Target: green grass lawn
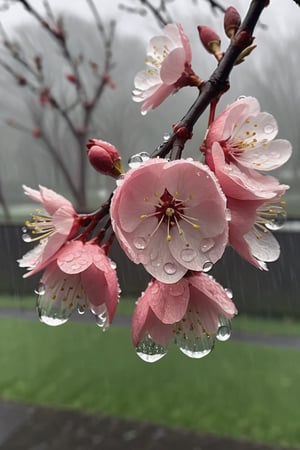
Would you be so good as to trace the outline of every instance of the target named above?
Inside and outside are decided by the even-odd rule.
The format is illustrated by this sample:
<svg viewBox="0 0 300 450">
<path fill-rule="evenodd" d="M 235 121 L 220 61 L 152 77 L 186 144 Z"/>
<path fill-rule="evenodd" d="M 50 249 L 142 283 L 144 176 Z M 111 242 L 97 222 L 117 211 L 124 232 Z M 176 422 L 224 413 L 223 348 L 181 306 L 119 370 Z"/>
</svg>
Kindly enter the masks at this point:
<svg viewBox="0 0 300 450">
<path fill-rule="evenodd" d="M 106 334 L 95 326 L 76 323 L 70 323 L 58 328 L 51 328 L 37 322 L 14 319 L 0 319 L 0 353 L 1 357 L 0 390 L 2 398 L 77 409 L 166 424 L 176 427 L 180 427 L 284 445 L 300 446 L 299 407 L 300 385 L 300 351 L 231 342 L 217 344 L 213 353 L 202 360 L 191 360 L 173 348 L 163 360 L 151 365 L 139 360 L 132 347 L 129 328 L 112 327 Z"/>
</svg>

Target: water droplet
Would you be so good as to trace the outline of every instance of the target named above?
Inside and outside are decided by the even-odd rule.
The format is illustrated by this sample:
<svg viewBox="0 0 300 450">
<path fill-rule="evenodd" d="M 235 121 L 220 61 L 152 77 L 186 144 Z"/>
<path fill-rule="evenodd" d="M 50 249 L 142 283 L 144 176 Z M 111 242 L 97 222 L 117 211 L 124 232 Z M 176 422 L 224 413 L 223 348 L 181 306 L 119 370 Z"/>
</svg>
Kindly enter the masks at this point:
<svg viewBox="0 0 300 450">
<path fill-rule="evenodd" d="M 204 253 L 208 252 L 208 251 L 214 247 L 215 243 L 215 241 L 211 238 L 205 238 L 203 239 L 202 240 L 200 246 L 201 251 Z"/>
<path fill-rule="evenodd" d="M 74 259 L 74 255 L 70 253 L 69 253 L 65 255 L 63 259 L 64 259 L 65 262 L 70 262 Z"/>
<path fill-rule="evenodd" d="M 231 221 L 231 213 L 230 209 L 226 208 L 225 213 L 225 217 L 226 221 Z"/>
<path fill-rule="evenodd" d="M 96 325 L 104 330 L 106 330 L 109 326 L 109 322 L 108 317 L 106 311 L 100 314 L 96 315 L 95 314 Z"/>
<path fill-rule="evenodd" d="M 27 243 L 31 242 L 32 240 L 31 236 L 28 234 L 26 233 L 22 235 L 22 240 Z"/>
<path fill-rule="evenodd" d="M 134 239 L 133 242 L 134 247 L 138 250 L 144 250 L 147 244 L 146 240 L 142 237 L 138 237 Z"/>
<path fill-rule="evenodd" d="M 78 305 L 77 310 L 78 314 L 83 315 L 86 311 L 86 307 L 82 306 L 83 305 Z"/>
<path fill-rule="evenodd" d="M 141 115 L 144 116 L 146 116 L 147 112 L 148 111 L 143 111 L 145 110 L 141 111 Z"/>
<path fill-rule="evenodd" d="M 181 251 L 181 257 L 184 262 L 190 262 L 194 260 L 196 256 L 196 251 L 194 249 L 190 248 L 186 248 Z"/>
<path fill-rule="evenodd" d="M 209 336 L 205 334 L 201 334 L 200 336 L 192 336 L 180 335 L 176 336 L 175 341 L 179 348 L 182 353 L 191 358 L 199 359 L 204 357 L 208 355 L 213 349 L 214 345 L 214 336 Z"/>
<path fill-rule="evenodd" d="M 81 267 L 81 265 L 77 263 L 75 263 L 71 265 L 71 269 L 75 271 L 79 270 Z"/>
<path fill-rule="evenodd" d="M 227 288 L 224 289 L 228 297 L 231 299 L 233 298 L 233 293 L 231 289 Z"/>
<path fill-rule="evenodd" d="M 169 275 L 174 275 L 176 273 L 177 269 L 175 264 L 170 262 L 167 263 L 163 265 L 165 266 L 163 268 L 166 274 L 167 273 Z"/>
<path fill-rule="evenodd" d="M 281 229 L 285 224 L 287 219 L 287 215 L 286 211 L 281 209 L 281 211 L 276 214 L 274 218 L 272 218 L 270 222 L 266 223 L 265 225 L 269 230 L 274 231 Z"/>
<path fill-rule="evenodd" d="M 125 174 L 121 174 L 116 180 L 116 184 L 117 186 L 121 186 L 124 180 L 125 176 Z"/>
<path fill-rule="evenodd" d="M 237 100 L 241 100 L 246 98 L 246 96 L 245 95 L 241 95 L 237 97 Z"/>
<path fill-rule="evenodd" d="M 27 233 L 28 230 L 26 226 L 23 226 L 21 229 L 23 233 Z"/>
<path fill-rule="evenodd" d="M 168 139 L 170 138 L 170 133 L 167 133 L 167 132 L 163 134 L 163 139 L 165 142 L 169 140 Z"/>
<path fill-rule="evenodd" d="M 128 164 L 130 168 L 135 169 L 139 167 L 143 162 L 143 158 L 139 155 L 141 154 L 135 154 L 130 157 L 128 161 Z"/>
<path fill-rule="evenodd" d="M 264 132 L 267 134 L 269 134 L 273 133 L 274 129 L 274 126 L 271 124 L 266 124 L 264 127 Z"/>
<path fill-rule="evenodd" d="M 58 326 L 62 325 L 68 321 L 68 318 L 65 318 L 51 317 L 44 315 L 41 313 L 39 313 L 39 320 L 43 323 L 49 326 Z"/>
<path fill-rule="evenodd" d="M 41 281 L 35 289 L 34 288 L 34 293 L 38 294 L 39 295 L 44 295 L 45 293 L 45 286 Z"/>
<path fill-rule="evenodd" d="M 209 272 L 213 267 L 213 263 L 211 261 L 208 261 L 204 262 L 204 263 L 202 268 L 203 272 Z"/>
<path fill-rule="evenodd" d="M 136 351 L 137 355 L 144 361 L 147 362 L 152 363 L 157 361 L 164 357 L 167 353 L 167 347 L 156 343 L 151 339 L 150 335 L 145 335 L 138 345 L 137 344 Z"/>
<path fill-rule="evenodd" d="M 69 319 L 73 311 L 75 306 L 71 307 L 70 303 L 55 300 L 47 295 L 43 294 L 38 296 L 37 303 L 37 311 L 39 319 L 41 322 L 50 326 L 58 326 L 66 323 Z"/>
<path fill-rule="evenodd" d="M 115 261 L 111 260 L 110 261 L 110 265 L 112 269 L 116 269 L 117 267 L 117 265 Z"/>
<path fill-rule="evenodd" d="M 216 336 L 217 340 L 220 341 L 224 342 L 228 340 L 231 336 L 231 325 L 230 320 L 229 320 L 223 316 L 220 316 L 219 319 L 219 327 Z"/>
<path fill-rule="evenodd" d="M 150 159 L 150 154 L 147 152 L 143 152 L 145 151 L 139 153 L 139 154 L 142 159 L 143 163 L 144 162 Z"/>
</svg>

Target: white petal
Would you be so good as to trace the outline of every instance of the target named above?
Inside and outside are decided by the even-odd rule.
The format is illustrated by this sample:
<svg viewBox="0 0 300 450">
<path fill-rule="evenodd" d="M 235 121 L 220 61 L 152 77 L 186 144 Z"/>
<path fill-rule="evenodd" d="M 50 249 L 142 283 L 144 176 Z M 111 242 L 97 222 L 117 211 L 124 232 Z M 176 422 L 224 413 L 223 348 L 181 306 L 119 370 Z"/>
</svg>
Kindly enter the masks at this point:
<svg viewBox="0 0 300 450">
<path fill-rule="evenodd" d="M 259 233 L 259 237 L 258 239 L 257 234 L 252 228 L 244 237 L 249 246 L 251 250 L 252 255 L 259 260 L 265 262 L 271 262 L 275 261 L 279 258 L 280 252 L 280 247 L 278 242 L 275 238 L 270 231 L 264 232 Z"/>
</svg>

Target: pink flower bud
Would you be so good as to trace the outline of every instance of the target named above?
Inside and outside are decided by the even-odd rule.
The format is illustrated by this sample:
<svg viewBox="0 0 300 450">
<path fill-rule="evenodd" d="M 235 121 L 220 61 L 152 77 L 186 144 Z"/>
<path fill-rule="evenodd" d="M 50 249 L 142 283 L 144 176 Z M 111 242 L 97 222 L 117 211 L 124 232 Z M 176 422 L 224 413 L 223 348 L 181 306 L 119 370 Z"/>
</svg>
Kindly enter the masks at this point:
<svg viewBox="0 0 300 450">
<path fill-rule="evenodd" d="M 210 53 L 211 53 L 216 56 L 220 54 L 220 48 L 221 42 L 220 38 L 216 32 L 209 27 L 207 26 L 197 26 L 200 39 L 205 49 Z"/>
<path fill-rule="evenodd" d="M 121 163 L 121 158 L 119 153 L 117 149 L 111 144 L 105 141 L 100 140 L 96 139 L 90 139 L 87 145 L 88 151 L 88 157 L 91 164 L 97 171 L 103 174 L 118 178 L 123 171 Z"/>
<path fill-rule="evenodd" d="M 241 17 L 239 13 L 235 8 L 231 6 L 226 9 L 224 17 L 224 28 L 226 35 L 230 38 L 232 38 L 236 33 L 241 23 Z"/>
</svg>

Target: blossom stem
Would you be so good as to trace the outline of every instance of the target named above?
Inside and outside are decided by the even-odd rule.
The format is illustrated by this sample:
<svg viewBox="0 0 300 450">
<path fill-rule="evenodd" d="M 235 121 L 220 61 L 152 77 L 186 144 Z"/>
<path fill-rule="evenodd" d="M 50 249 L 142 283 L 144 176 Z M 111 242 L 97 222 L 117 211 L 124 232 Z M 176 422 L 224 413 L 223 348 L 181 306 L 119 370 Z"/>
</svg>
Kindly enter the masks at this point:
<svg viewBox="0 0 300 450">
<path fill-rule="evenodd" d="M 207 82 L 203 85 L 198 97 L 186 114 L 178 124 L 178 127 L 185 127 L 191 134 L 195 124 L 203 113 L 213 100 L 221 96 L 229 87 L 228 82 L 229 76 L 240 53 L 253 42 L 252 34 L 262 12 L 267 5 L 263 0 L 252 0 L 247 13 L 239 29 L 230 44 L 223 57 Z M 171 134 L 169 139 L 161 145 L 153 152 L 152 157 L 165 157 L 172 149 L 178 137 L 176 131 Z"/>
</svg>

